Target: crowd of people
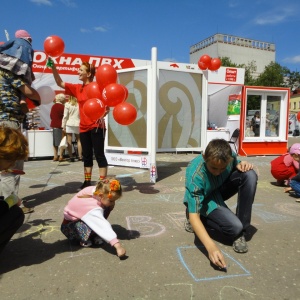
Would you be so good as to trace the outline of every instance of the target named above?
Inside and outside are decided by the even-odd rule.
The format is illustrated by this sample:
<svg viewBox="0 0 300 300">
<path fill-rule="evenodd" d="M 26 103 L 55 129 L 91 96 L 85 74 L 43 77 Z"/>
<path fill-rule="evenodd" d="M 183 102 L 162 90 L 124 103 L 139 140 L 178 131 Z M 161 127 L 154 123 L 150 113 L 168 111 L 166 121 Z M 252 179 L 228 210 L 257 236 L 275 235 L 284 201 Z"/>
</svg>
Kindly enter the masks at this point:
<svg viewBox="0 0 300 300">
<path fill-rule="evenodd" d="M 64 157 L 65 150 L 67 149 L 70 162 L 75 162 L 75 159 L 78 159 L 78 161 L 82 161 L 82 149 L 81 145 L 79 128 L 80 120 L 79 109 L 78 102 L 76 98 L 72 96 L 67 97 L 64 93 L 60 93 L 55 96 L 53 107 L 51 107 L 50 116 L 51 121 L 50 126 L 52 128 L 53 136 L 53 145 L 54 153 L 53 162 L 57 161 L 61 162 L 65 160 Z M 74 149 L 73 140 L 76 144 L 76 149 Z M 65 138 L 65 143 L 63 142 Z"/>
<path fill-rule="evenodd" d="M 300 202 L 300 172 L 299 168 L 300 154 L 300 143 L 294 143 L 290 148 L 288 152 L 276 158 L 271 161 L 271 173 L 273 177 L 277 180 L 276 183 L 279 186 L 284 186 L 284 192 L 289 193 L 296 197 L 296 202 Z"/>
<path fill-rule="evenodd" d="M 70 162 L 74 162 L 75 160 L 72 144 L 73 146 L 73 136 L 74 134 L 75 138 L 77 145 L 77 150 L 78 160 L 82 162 L 82 150 L 79 133 L 79 126 L 80 122 L 79 109 L 78 102 L 76 98 L 72 96 L 69 96 L 69 99 L 64 108 L 64 113 L 62 121 L 62 129 L 66 136 L 68 153 L 70 158 Z"/>
<path fill-rule="evenodd" d="M 53 138 L 53 146 L 54 154 L 53 161 L 58 161 L 62 162 L 64 159 L 64 149 L 63 147 L 59 147 L 63 137 L 64 136 L 62 126 L 62 120 L 64 116 L 64 111 L 66 99 L 65 94 L 61 93 L 60 93 L 55 96 L 54 105 L 51 107 L 50 116 L 51 121 L 50 126 L 52 128 Z"/>
<path fill-rule="evenodd" d="M 93 157 L 95 156 L 98 165 L 99 179 L 104 179 L 107 175 L 107 169 L 108 165 L 104 150 L 106 129 L 106 126 L 104 118 L 110 109 L 107 109 L 107 113 L 100 119 L 96 122 L 89 119 L 83 112 L 83 104 L 89 99 L 86 92 L 88 84 L 94 81 L 93 80 L 95 75 L 95 66 L 87 62 L 83 62 L 78 71 L 78 79 L 83 82 L 80 84 L 67 83 L 63 81 L 59 74 L 53 61 L 51 63 L 54 78 L 57 85 L 65 90 L 65 94 L 76 98 L 79 106 L 79 115 L 80 119 L 79 128 L 79 137 L 82 149 L 82 158 L 84 166 L 84 180 L 79 189 L 80 190 L 91 185 L 91 180 L 93 168 Z"/>
<path fill-rule="evenodd" d="M 80 83 L 76 84 L 64 82 L 60 76 L 53 61 L 51 65 L 55 83 L 65 91 L 56 95 L 50 114 L 53 137 L 54 161 L 64 161 L 63 150 L 59 148 L 62 138 L 66 137 L 70 163 L 75 161 L 72 146 L 73 135 L 75 135 L 78 147 L 78 158 L 83 161 L 84 173 L 84 180 L 77 193 L 67 204 L 64 209 L 61 231 L 70 241 L 85 247 L 100 245 L 105 241 L 115 248 L 117 256 L 123 258 L 127 253 L 107 219 L 122 194 L 121 182 L 116 179 L 107 177 L 108 164 L 105 156 L 104 147 L 106 128 L 104 117 L 95 122 L 90 120 L 83 112 L 83 105 L 88 99 L 86 91 L 88 84 L 94 81 L 95 67 L 87 62 L 83 62 L 78 71 Z M 211 263 L 221 269 L 227 269 L 227 264 L 223 254 L 210 235 L 208 229 L 213 229 L 231 242 L 235 253 L 246 253 L 248 249 L 246 234 L 251 222 L 252 207 L 256 192 L 258 177 L 251 163 L 239 160 L 225 139 L 214 139 L 208 143 L 206 149 L 189 163 L 186 170 L 185 189 L 183 203 L 185 208 L 186 218 L 184 226 L 186 231 L 195 233 L 206 249 Z M 28 143 L 21 131 L 21 125 L 28 109 L 25 97 L 35 101 L 36 105 L 40 105 L 41 100 L 37 91 L 30 86 L 34 78 L 31 68 L 33 58 L 32 39 L 26 30 L 17 30 L 14 39 L 0 46 L 0 169 L 1 173 L 0 230 L 0 252 L 5 247 L 13 235 L 23 225 L 26 207 L 22 207 L 22 201 L 18 196 L 20 177 L 23 172 L 23 166 L 28 154 Z M 294 192 L 295 196 L 300 198 L 300 175 L 299 170 L 300 144 L 294 144 L 287 153 L 275 159 L 271 164 L 271 173 L 277 181 L 277 184 L 285 186 L 285 192 Z M 94 156 L 98 166 L 99 178 L 95 186 L 91 182 L 94 160 Z M 226 205 L 226 201 L 237 194 L 237 205 L 235 213 Z M 252 129 L 257 136 L 260 118 L 258 112 L 253 119 Z"/>
<path fill-rule="evenodd" d="M 39 93 L 31 86 L 34 76 L 32 69 L 33 56 L 32 39 L 31 35 L 25 30 L 17 30 L 15 33 L 15 38 L 1 45 L 0 46 L 0 126 L 21 130 L 22 125 L 26 114 L 29 110 L 27 105 L 26 98 L 31 99 L 36 105 L 40 105 L 41 101 Z M 18 194 L 21 172 L 7 172 L 1 176 L 1 193 L 5 198 L 13 193 Z M 24 159 L 18 159 L 12 169 L 23 171 L 24 165 Z M 22 204 L 22 209 L 24 213 L 31 213 L 35 208 L 29 208 Z"/>
<path fill-rule="evenodd" d="M 95 67 L 88 63 L 83 63 L 79 70 L 79 78 L 84 84 L 63 83 L 53 63 L 53 73 L 58 86 L 65 88 L 65 93 L 56 94 L 50 114 L 53 137 L 54 161 L 64 161 L 63 149 L 59 147 L 64 135 L 67 139 L 70 162 L 74 161 L 72 145 L 73 133 L 77 140 L 79 158 L 84 164 L 84 181 L 77 194 L 69 202 L 64 211 L 64 217 L 61 227 L 61 232 L 69 239 L 78 243 L 85 248 L 93 243 L 98 245 L 105 241 L 115 248 L 118 257 L 124 257 L 126 253 L 125 249 L 120 243 L 107 218 L 114 207 L 115 203 L 122 195 L 121 183 L 116 179 L 107 177 L 107 162 L 104 152 L 105 124 L 103 118 L 96 122 L 92 122 L 82 113 L 81 109 L 84 103 L 88 99 L 85 91 L 86 85 L 93 81 L 95 73 Z M 20 175 L 24 174 L 23 169 L 24 161 L 28 156 L 28 142 L 22 132 L 22 125 L 27 112 L 29 111 L 26 98 L 33 100 L 36 106 L 41 104 L 40 94 L 30 86 L 35 77 L 32 71 L 33 53 L 31 35 L 25 30 L 18 30 L 15 34 L 15 39 L 0 45 L 0 170 L 1 174 L 0 227 L 0 252 L 4 248 L 14 234 L 24 222 L 24 214 L 33 212 L 33 208 L 22 207 L 22 201 L 18 196 Z M 91 177 L 94 153 L 99 167 L 99 182 L 95 187 L 91 183 Z M 66 95 L 71 97 L 66 105 Z"/>
</svg>

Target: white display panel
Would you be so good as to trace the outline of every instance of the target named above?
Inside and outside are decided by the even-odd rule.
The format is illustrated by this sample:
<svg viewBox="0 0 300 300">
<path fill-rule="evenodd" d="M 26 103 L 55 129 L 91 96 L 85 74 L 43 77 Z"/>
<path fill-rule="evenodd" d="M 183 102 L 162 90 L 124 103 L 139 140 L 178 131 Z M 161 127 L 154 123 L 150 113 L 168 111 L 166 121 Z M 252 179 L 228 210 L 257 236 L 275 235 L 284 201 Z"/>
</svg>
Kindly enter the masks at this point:
<svg viewBox="0 0 300 300">
<path fill-rule="evenodd" d="M 53 156 L 53 139 L 52 130 L 28 130 L 26 135 L 27 135 L 29 146 L 29 158 L 40 157 L 46 157 Z"/>
</svg>

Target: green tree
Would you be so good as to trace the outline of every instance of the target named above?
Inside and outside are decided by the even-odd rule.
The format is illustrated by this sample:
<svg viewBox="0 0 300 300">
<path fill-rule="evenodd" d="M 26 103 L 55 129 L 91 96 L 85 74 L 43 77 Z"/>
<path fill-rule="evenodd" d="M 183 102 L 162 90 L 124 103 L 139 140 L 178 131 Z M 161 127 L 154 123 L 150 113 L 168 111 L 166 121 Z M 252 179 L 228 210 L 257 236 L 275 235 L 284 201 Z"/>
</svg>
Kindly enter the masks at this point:
<svg viewBox="0 0 300 300">
<path fill-rule="evenodd" d="M 238 67 L 238 65 L 232 62 L 229 57 L 220 57 L 222 64 L 222 66 L 227 67 L 236 67 L 234 68 Z"/>
<path fill-rule="evenodd" d="M 251 61 L 246 67 L 245 65 L 245 85 L 252 86 L 256 85 L 256 80 L 253 75 L 256 72 L 257 68 L 255 61 Z"/>
<path fill-rule="evenodd" d="M 288 74 L 288 70 L 286 67 L 282 67 L 282 66 L 275 62 L 271 62 L 270 64 L 265 67 L 264 71 L 260 74 L 256 80 L 256 85 L 261 86 L 275 87 L 279 87 L 286 86 L 285 79 L 286 78 Z"/>
<path fill-rule="evenodd" d="M 298 88 L 300 84 L 300 73 L 298 72 L 288 70 L 287 74 L 286 83 L 288 87 L 294 88 Z"/>
<path fill-rule="evenodd" d="M 257 68 L 255 61 L 252 61 L 246 65 L 247 64 L 237 64 L 231 61 L 230 57 L 221 57 L 222 66 L 228 67 L 243 68 L 245 69 L 245 77 L 244 84 L 250 86 L 258 86 L 281 87 L 298 88 L 300 85 L 300 72 L 291 71 L 286 67 L 280 65 L 280 64 L 273 62 L 266 66 L 263 72 L 255 79 L 254 74 L 256 72 Z"/>
</svg>

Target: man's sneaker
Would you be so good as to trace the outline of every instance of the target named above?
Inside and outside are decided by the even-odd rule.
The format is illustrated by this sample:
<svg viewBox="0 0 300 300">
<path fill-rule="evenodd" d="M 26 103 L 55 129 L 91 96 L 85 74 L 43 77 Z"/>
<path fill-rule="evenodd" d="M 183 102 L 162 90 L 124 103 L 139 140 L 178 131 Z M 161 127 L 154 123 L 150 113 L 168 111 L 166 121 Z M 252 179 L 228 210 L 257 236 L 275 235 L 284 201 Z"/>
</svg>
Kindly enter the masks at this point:
<svg viewBox="0 0 300 300">
<path fill-rule="evenodd" d="M 87 180 L 85 180 L 81 186 L 80 189 L 81 190 L 89 186 L 91 186 L 91 181 Z"/>
<path fill-rule="evenodd" d="M 233 243 L 233 248 L 235 252 L 240 253 L 245 253 L 249 250 L 248 249 L 247 243 L 243 234 L 242 236 L 236 239 Z"/>
<path fill-rule="evenodd" d="M 186 218 L 184 223 L 184 227 L 187 232 L 194 233 L 194 231 L 191 224 L 190 225 L 190 221 Z"/>
</svg>

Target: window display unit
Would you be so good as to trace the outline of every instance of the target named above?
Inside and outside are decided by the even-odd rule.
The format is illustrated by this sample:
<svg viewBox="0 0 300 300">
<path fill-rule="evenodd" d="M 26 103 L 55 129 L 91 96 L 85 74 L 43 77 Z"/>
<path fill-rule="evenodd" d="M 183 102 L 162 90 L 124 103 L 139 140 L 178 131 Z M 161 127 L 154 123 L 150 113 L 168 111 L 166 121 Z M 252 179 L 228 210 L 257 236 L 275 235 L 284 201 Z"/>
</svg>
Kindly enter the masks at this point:
<svg viewBox="0 0 300 300">
<path fill-rule="evenodd" d="M 240 152 L 240 155 L 278 155 L 287 152 L 288 124 L 289 119 L 288 116 L 290 90 L 287 88 L 253 87 L 245 86 L 243 89 L 243 96 L 241 122 Z"/>
<path fill-rule="evenodd" d="M 39 107 L 30 110 L 26 115 L 26 120 L 24 126 L 26 130 L 26 135 L 28 140 L 29 146 L 29 158 L 46 157 L 53 157 L 53 141 L 52 130 L 44 130 L 44 128 L 40 126 L 40 120 Z"/>
<path fill-rule="evenodd" d="M 211 140 L 219 138 L 217 139 L 220 139 L 221 138 L 226 140 L 227 142 L 230 138 L 230 133 L 229 129 L 225 129 L 226 128 L 222 129 L 215 129 L 207 130 L 206 136 L 207 134 L 206 140 L 206 144 L 208 144 Z"/>
<path fill-rule="evenodd" d="M 48 157 L 53 157 L 53 141 L 52 130 L 27 130 L 27 135 L 29 146 L 29 158 Z"/>
</svg>

